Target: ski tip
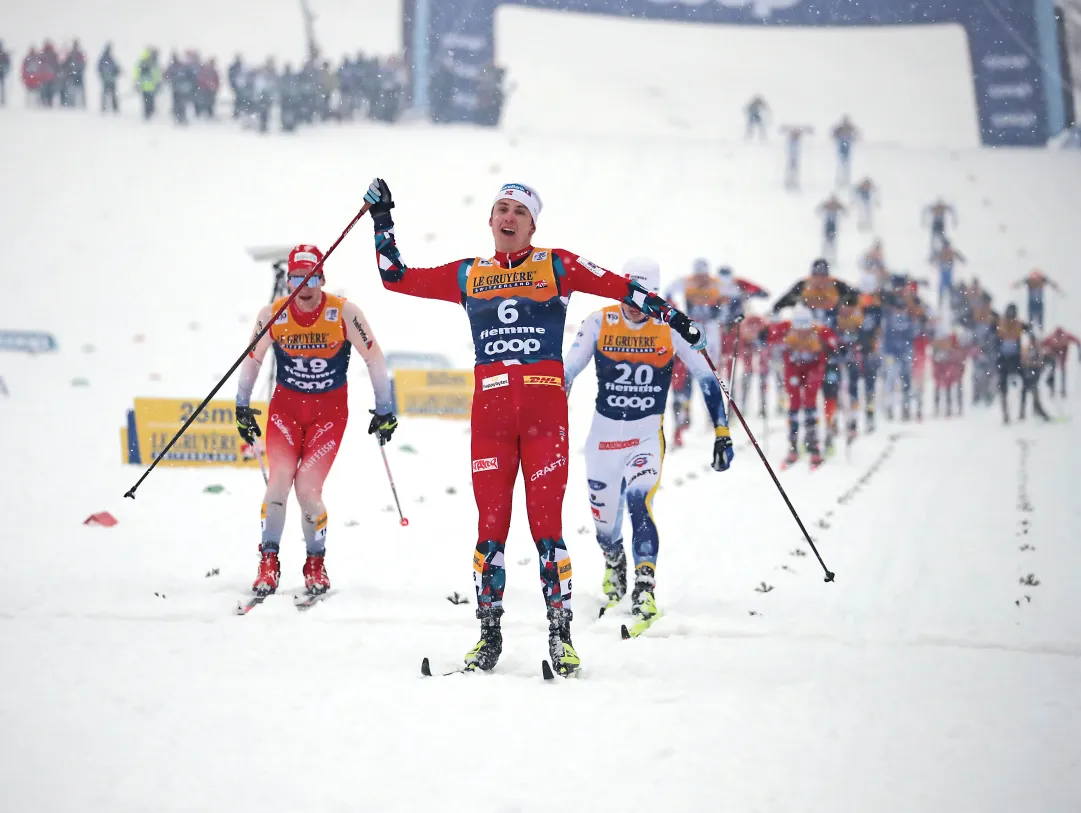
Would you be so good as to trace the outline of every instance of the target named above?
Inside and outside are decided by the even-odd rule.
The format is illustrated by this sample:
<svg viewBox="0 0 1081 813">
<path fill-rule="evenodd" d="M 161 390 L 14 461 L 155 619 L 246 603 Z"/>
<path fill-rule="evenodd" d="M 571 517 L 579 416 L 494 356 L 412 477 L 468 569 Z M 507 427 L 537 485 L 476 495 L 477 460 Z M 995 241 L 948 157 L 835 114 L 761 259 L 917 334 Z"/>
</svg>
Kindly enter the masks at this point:
<svg viewBox="0 0 1081 813">
<path fill-rule="evenodd" d="M 607 608 L 606 606 L 602 606 L 599 611 L 598 618 L 598 619 L 603 618 L 606 612 Z"/>
<path fill-rule="evenodd" d="M 549 663 L 547 660 L 542 660 L 542 676 L 544 680 L 548 681 L 553 680 L 555 676 Z"/>
<path fill-rule="evenodd" d="M 427 657 L 424 657 L 422 661 L 421 668 L 421 675 L 427 677 L 431 677 L 431 673 L 429 661 Z"/>
<path fill-rule="evenodd" d="M 632 637 L 626 625 L 621 625 L 621 638 L 624 640 L 628 640 Z"/>
</svg>

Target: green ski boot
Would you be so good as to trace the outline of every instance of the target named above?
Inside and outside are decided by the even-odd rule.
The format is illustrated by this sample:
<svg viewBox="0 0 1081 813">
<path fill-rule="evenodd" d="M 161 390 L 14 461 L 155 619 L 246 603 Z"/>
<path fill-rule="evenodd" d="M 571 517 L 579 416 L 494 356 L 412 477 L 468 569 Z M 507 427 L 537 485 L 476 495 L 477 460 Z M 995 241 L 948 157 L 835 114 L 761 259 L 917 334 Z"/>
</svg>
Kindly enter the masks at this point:
<svg viewBox="0 0 1081 813">
<path fill-rule="evenodd" d="M 551 660 L 551 665 L 555 673 L 565 677 L 570 677 L 580 669 L 581 662 L 571 642 L 570 629 L 570 622 L 573 616 L 571 610 L 559 609 L 548 609 L 549 629 L 549 648 Z"/>
<path fill-rule="evenodd" d="M 654 595 L 655 585 L 655 571 L 653 566 L 648 564 L 640 564 L 635 569 L 635 584 L 632 593 L 632 614 L 636 620 L 630 628 L 623 627 L 623 638 L 629 638 L 636 637 L 646 630 L 662 615 L 657 606 Z"/>
<path fill-rule="evenodd" d="M 605 553 L 606 566 L 602 588 L 607 600 L 607 604 L 600 609 L 599 617 L 601 617 L 609 610 L 614 608 L 626 594 L 627 586 L 627 562 L 624 550 L 621 545 L 616 554 Z"/>
<path fill-rule="evenodd" d="M 473 671 L 479 669 L 485 671 L 492 670 L 496 665 L 501 654 L 502 646 L 502 636 L 500 624 L 500 618 L 503 612 L 502 608 L 478 609 L 477 614 L 481 621 L 481 637 L 477 644 L 464 656 L 464 671 Z"/>
</svg>

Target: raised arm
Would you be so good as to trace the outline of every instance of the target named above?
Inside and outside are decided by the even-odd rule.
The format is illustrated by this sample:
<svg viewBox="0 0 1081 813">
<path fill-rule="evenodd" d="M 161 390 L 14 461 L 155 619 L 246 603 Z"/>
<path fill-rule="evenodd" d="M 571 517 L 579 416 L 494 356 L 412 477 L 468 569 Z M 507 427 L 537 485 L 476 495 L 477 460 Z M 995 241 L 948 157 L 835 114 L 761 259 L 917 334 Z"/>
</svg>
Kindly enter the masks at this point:
<svg viewBox="0 0 1081 813">
<path fill-rule="evenodd" d="M 859 298 L 859 292 L 856 288 L 841 280 L 834 280 L 835 284 L 839 294 L 842 304 L 849 305 L 853 305 L 858 304 Z"/>
<path fill-rule="evenodd" d="M 461 280 L 463 271 L 468 271 L 473 260 L 461 260 L 430 268 L 408 268 L 402 259 L 396 243 L 393 220 L 390 211 L 395 206 L 388 186 L 383 179 L 374 179 L 364 197 L 370 205 L 369 211 L 373 222 L 377 262 L 384 287 L 388 290 L 422 298 L 442 300 L 461 304 L 462 300 Z"/>
<path fill-rule="evenodd" d="M 260 371 L 262 362 L 273 341 L 268 330 L 260 339 L 253 350 L 245 357 L 239 369 L 238 387 L 236 399 L 237 406 L 246 407 L 250 405 L 251 396 Z M 272 306 L 268 304 L 260 310 L 249 341 L 254 340 L 255 336 L 268 324 L 272 315 Z"/>
<path fill-rule="evenodd" d="M 742 278 L 735 278 L 734 282 L 740 289 L 742 296 L 747 299 L 762 298 L 768 298 L 769 294 L 767 290 L 756 284 Z"/>
<path fill-rule="evenodd" d="M 347 339 L 363 358 L 367 367 L 375 399 L 375 410 L 377 414 L 385 415 L 395 411 L 391 395 L 391 387 L 384 356 L 371 328 L 360 308 L 354 303 L 347 300 L 343 307 L 343 315 Z"/>
<path fill-rule="evenodd" d="M 582 324 L 570 349 L 567 353 L 564 361 L 565 379 L 565 388 L 569 392 L 575 378 L 585 369 L 592 357 L 599 337 L 601 325 L 602 313 L 598 311 L 591 314 Z"/>
<path fill-rule="evenodd" d="M 802 280 L 797 283 L 773 305 L 772 312 L 776 313 L 786 307 L 793 307 L 797 302 L 797 298 L 801 295 L 804 285 L 804 281 Z"/>
</svg>

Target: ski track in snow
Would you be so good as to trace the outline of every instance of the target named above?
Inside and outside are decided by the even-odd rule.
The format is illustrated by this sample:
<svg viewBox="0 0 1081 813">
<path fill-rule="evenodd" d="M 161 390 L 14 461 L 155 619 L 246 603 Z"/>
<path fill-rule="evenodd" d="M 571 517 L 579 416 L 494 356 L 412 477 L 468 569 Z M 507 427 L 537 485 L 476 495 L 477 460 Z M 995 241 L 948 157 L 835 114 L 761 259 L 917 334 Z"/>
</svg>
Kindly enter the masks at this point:
<svg viewBox="0 0 1081 813">
<path fill-rule="evenodd" d="M 372 399 L 362 364 L 352 368 L 352 421 L 325 492 L 330 518 L 328 569 L 338 594 L 303 614 L 292 606 L 303 558 L 295 503 L 290 502 L 281 591 L 243 618 L 234 613 L 254 577 L 262 481 L 253 471 L 161 469 L 128 501 L 120 498 L 141 472 L 119 464 L 118 428 L 134 395 L 199 397 L 236 358 L 271 285 L 268 270 L 247 260 L 243 246 L 309 240 L 328 245 L 356 209 L 373 173 L 392 182 L 402 254 L 415 267 L 485 250 L 488 199 L 504 179 L 536 182 L 546 200 L 537 245 L 557 241 L 614 268 L 632 254 L 657 253 L 668 281 L 701 253 L 778 292 L 805 270 L 819 243 L 812 206 L 825 196 L 834 167 L 828 146 L 812 143 L 805 154 L 805 193 L 780 192 L 781 145 L 716 142 L 718 116 L 690 117 L 701 89 L 658 73 L 641 107 L 607 119 L 587 106 L 612 86 L 627 57 L 595 38 L 557 118 L 590 125 L 561 134 L 535 120 L 535 99 L 554 98 L 564 80 L 545 59 L 506 56 L 520 88 L 498 133 L 415 125 L 332 127 L 264 140 L 226 124 L 178 133 L 163 119 L 144 126 L 131 108 L 117 121 L 82 112 L 24 110 L 18 98 L 0 111 L 0 175 L 10 202 L 3 217 L 10 302 L 3 327 L 54 331 L 61 349 L 51 356 L 0 356 L 4 504 L 0 513 L 0 811 L 132 813 L 239 809 L 345 811 L 603 810 L 933 813 L 1076 813 L 1081 803 L 1081 623 L 1077 424 L 1001 424 L 998 406 L 956 419 L 880 425 L 812 473 L 803 462 L 779 476 L 837 582 L 829 584 L 740 428 L 733 471 L 714 474 L 699 402 L 685 448 L 669 451 L 655 511 L 661 531 L 657 597 L 667 615 L 638 640 L 619 640 L 627 602 L 597 621 L 603 561 L 594 541 L 581 450 L 592 413 L 593 371 L 582 374 L 571 398 L 571 451 L 564 531 L 576 570 L 574 638 L 586 668 L 580 681 L 542 682 L 539 663 L 547 654 L 543 605 L 519 487 L 508 552 L 504 655 L 495 674 L 420 678 L 422 656 L 440 673 L 456 666 L 477 635 L 472 603 L 449 603 L 453 591 L 471 598 L 475 519 L 465 424 L 405 418 L 388 453 L 410 527 L 400 528 L 377 450 L 361 424 Z M 854 173 L 871 173 L 886 196 L 877 215 L 891 263 L 922 274 L 927 245 L 918 211 L 939 192 L 959 206 L 958 244 L 1000 304 L 1012 281 L 1037 264 L 1065 283 L 1080 251 L 1081 169 L 1072 155 L 968 148 L 967 113 L 925 132 L 931 141 L 949 129 L 960 144 L 909 150 L 887 143 L 912 124 L 863 97 L 855 120 L 869 135 L 856 149 Z M 328 287 L 362 303 L 385 350 L 443 349 L 459 364 L 472 363 L 466 319 L 449 305 L 391 297 L 379 286 L 365 222 L 328 263 Z M 193 26 L 194 14 L 105 25 L 94 10 L 51 1 L 13 13 L 11 37 L 39 38 L 63 11 L 91 49 L 110 31 L 124 48 L 170 33 L 203 48 L 288 49 L 298 40 L 289 3 L 267 4 L 264 40 L 245 25 Z M 562 17 L 505 10 L 498 25 L 556 38 Z M 838 276 L 855 281 L 857 255 L 872 238 L 842 222 Z M 784 418 L 748 419 L 775 468 L 783 451 Z M 352 7 L 338 2 L 318 8 L 343 49 Z M 1077 327 L 1081 296 L 1051 299 L 1048 320 Z M 364 37 L 398 36 L 396 2 L 365 26 Z M 960 83 L 939 86 L 931 58 L 920 85 L 941 91 L 928 105 L 957 102 Z M 649 191 L 666 182 L 681 216 L 659 217 Z M 821 46 L 795 36 L 788 78 Z M 712 46 L 696 32 L 676 41 L 683 61 Z M 574 297 L 566 337 L 600 301 Z M 79 524 L 100 509 L 119 517 L 112 530 Z M 669 113 L 655 128 L 635 130 L 661 106 Z M 715 106 L 743 104 L 739 82 Z M 833 102 L 816 97 L 815 112 L 831 119 Z M 1078 406 L 1075 397 L 1049 407 L 1066 416 Z M 952 34 L 937 33 L 933 48 L 953 47 Z M 608 53 L 608 73 L 587 70 Z M 886 58 L 870 74 L 895 70 Z"/>
</svg>

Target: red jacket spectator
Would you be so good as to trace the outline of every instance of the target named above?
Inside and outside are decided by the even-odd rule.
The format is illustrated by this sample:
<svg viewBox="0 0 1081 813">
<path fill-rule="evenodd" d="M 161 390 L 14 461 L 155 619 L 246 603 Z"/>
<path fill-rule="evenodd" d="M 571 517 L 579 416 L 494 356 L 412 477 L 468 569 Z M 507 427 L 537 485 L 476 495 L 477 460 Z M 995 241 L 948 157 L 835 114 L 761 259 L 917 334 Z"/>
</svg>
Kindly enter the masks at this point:
<svg viewBox="0 0 1081 813">
<path fill-rule="evenodd" d="M 22 62 L 22 81 L 27 90 L 32 91 L 39 91 L 46 80 L 45 69 L 40 53 L 33 48 L 31 48 Z"/>
<path fill-rule="evenodd" d="M 197 85 L 199 90 L 211 93 L 217 93 L 220 86 L 220 77 L 215 64 L 214 58 L 200 65 L 197 74 Z"/>
</svg>

